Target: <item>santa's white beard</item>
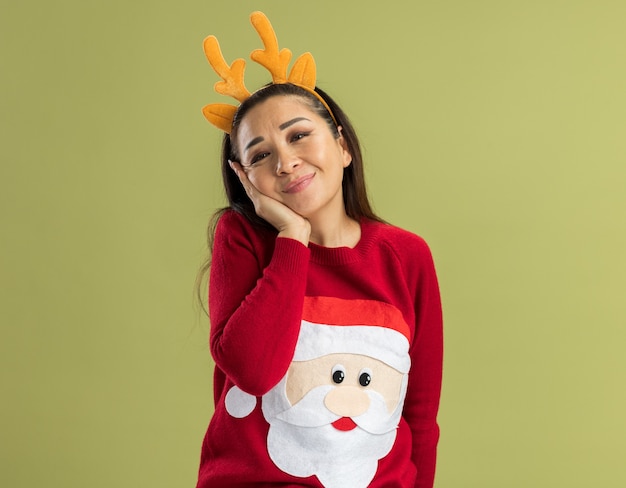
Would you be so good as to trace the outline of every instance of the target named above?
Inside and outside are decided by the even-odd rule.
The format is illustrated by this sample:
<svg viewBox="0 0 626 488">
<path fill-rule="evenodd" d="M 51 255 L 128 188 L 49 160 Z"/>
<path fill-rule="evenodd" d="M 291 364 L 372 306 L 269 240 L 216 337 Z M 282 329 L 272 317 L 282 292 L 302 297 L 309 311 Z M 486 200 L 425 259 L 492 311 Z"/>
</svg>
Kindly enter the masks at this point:
<svg viewBox="0 0 626 488">
<path fill-rule="evenodd" d="M 284 391 L 284 381 L 263 397 L 263 413 L 270 426 L 268 437 L 268 451 L 273 462 L 282 470 L 294 476 L 305 478 L 315 474 L 325 488 L 356 488 L 367 487 L 375 475 L 379 460 L 388 454 L 395 442 L 396 430 L 401 414 L 406 384 L 405 380 L 399 406 L 389 415 L 384 399 L 375 391 L 367 391 L 372 404 L 366 413 L 352 419 L 358 426 L 350 431 L 341 431 L 329 424 L 340 418 L 324 406 L 323 399 L 334 386 L 321 386 L 313 389 L 294 406 L 289 406 Z"/>
</svg>

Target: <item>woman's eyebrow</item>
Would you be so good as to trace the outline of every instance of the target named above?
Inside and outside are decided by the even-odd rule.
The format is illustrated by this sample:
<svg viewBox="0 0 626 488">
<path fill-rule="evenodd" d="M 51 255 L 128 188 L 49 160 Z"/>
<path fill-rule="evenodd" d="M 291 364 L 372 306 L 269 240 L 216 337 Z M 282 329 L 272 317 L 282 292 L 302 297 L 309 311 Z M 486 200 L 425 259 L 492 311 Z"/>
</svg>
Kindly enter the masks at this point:
<svg viewBox="0 0 626 488">
<path fill-rule="evenodd" d="M 284 130 L 296 123 L 303 120 L 310 121 L 310 119 L 303 117 L 296 117 L 279 125 L 279 130 Z M 265 139 L 261 136 L 260 136 L 253 139 L 245 146 L 244 150 L 248 151 L 247 150 L 254 145 L 260 143 Z"/>
<path fill-rule="evenodd" d="M 296 117 L 278 126 L 280 130 L 284 130 L 294 124 L 298 122 L 303 120 L 310 121 L 310 120 L 304 117 Z"/>
<path fill-rule="evenodd" d="M 245 146 L 244 150 L 247 151 L 250 147 L 263 141 L 264 139 L 264 138 L 260 136 L 253 139 Z"/>
</svg>

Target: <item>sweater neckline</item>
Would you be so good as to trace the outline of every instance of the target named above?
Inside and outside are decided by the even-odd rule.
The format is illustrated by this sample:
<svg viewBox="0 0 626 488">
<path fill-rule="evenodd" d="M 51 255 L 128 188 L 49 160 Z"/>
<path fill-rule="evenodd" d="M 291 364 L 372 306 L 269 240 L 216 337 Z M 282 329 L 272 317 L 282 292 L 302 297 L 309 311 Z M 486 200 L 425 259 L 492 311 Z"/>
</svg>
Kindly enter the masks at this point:
<svg viewBox="0 0 626 488">
<path fill-rule="evenodd" d="M 355 262 L 364 259 L 368 254 L 376 238 L 378 226 L 376 222 L 368 219 L 363 219 L 360 221 L 361 233 L 361 237 L 355 246 L 351 248 L 346 246 L 333 248 L 326 247 L 310 242 L 309 247 L 311 254 L 310 262 L 323 265 L 341 265 Z"/>
</svg>

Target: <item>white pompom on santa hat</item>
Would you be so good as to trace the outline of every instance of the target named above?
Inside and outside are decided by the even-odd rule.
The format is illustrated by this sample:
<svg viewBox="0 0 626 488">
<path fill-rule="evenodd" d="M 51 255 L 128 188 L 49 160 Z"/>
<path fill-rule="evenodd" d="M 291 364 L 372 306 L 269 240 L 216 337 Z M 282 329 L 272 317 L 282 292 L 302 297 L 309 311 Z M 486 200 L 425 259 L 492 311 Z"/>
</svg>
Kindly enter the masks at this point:
<svg viewBox="0 0 626 488">
<path fill-rule="evenodd" d="M 305 361 L 336 353 L 364 355 L 381 361 L 402 373 L 408 373 L 410 366 L 409 348 L 410 340 L 410 330 L 399 310 L 391 304 L 373 300 L 355 299 L 344 299 L 332 297 L 305 297 L 301 327 L 293 361 Z"/>
</svg>

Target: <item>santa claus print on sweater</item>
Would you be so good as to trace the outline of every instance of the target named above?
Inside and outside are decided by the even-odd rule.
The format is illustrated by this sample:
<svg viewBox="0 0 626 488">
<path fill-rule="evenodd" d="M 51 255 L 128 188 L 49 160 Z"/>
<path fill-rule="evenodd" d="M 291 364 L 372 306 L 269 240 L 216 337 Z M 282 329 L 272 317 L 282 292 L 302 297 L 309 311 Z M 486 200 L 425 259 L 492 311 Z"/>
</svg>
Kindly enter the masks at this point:
<svg viewBox="0 0 626 488">
<path fill-rule="evenodd" d="M 376 474 L 379 460 L 385 457 L 393 447 L 406 393 L 410 364 L 409 349 L 410 331 L 399 310 L 390 304 L 372 300 L 349 300 L 330 297 L 305 297 L 302 323 L 292 363 L 283 379 L 262 398 L 262 413 L 269 426 L 267 447 L 270 458 L 279 469 L 291 475 L 304 478 L 314 475 L 325 488 L 367 487 Z M 233 417 L 244 418 L 256 408 L 256 397 L 234 387 L 228 392 L 225 402 L 228 413 Z"/>
</svg>

